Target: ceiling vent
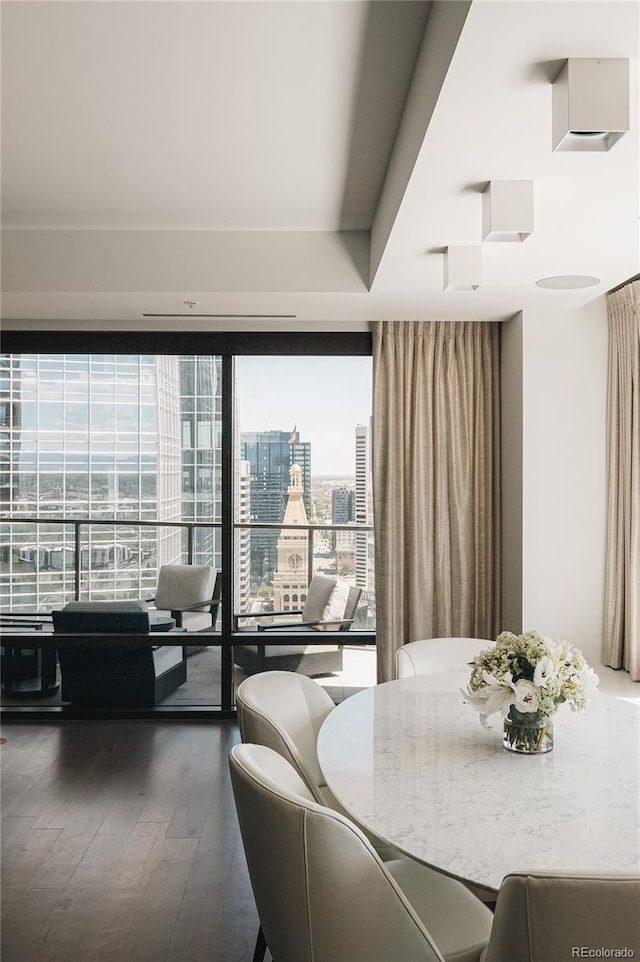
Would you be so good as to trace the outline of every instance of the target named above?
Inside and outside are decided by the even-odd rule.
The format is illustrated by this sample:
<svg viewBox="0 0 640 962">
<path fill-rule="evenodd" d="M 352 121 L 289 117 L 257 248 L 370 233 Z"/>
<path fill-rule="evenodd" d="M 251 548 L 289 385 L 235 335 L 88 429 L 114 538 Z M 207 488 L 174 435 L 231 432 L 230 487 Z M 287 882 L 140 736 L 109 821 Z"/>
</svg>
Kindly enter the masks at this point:
<svg viewBox="0 0 640 962">
<path fill-rule="evenodd" d="M 481 281 L 481 246 L 456 246 L 447 248 L 445 255 L 444 290 L 448 292 L 468 292 L 477 290 Z"/>
<path fill-rule="evenodd" d="M 581 289 L 595 286 L 601 283 L 600 278 L 594 276 L 584 275 L 558 275 L 540 279 L 536 281 L 536 286 L 544 289 L 555 290 L 570 290 Z"/>
<path fill-rule="evenodd" d="M 562 151 L 608 151 L 630 128 L 629 85 L 629 61 L 625 59 L 600 59 L 574 58 L 566 61 L 552 85 L 552 128 L 553 150 Z"/>
<path fill-rule="evenodd" d="M 488 182 L 482 196 L 482 240 L 493 241 L 522 242 L 532 233 L 534 212 L 533 199 L 533 182 L 529 180 L 497 180 Z"/>
<path fill-rule="evenodd" d="M 196 314 L 192 313 L 154 313 L 146 312 L 140 316 L 147 318 L 179 318 L 202 319 L 227 319 L 231 320 L 242 319 L 257 320 L 266 319 L 297 319 L 297 314 L 238 314 L 200 313 Z"/>
</svg>

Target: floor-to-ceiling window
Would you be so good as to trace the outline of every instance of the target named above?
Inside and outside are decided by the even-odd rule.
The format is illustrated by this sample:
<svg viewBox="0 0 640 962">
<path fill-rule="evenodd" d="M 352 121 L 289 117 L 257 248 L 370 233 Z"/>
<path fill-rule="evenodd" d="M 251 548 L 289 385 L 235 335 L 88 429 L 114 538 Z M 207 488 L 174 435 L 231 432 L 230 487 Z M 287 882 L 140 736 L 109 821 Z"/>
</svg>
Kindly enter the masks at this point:
<svg viewBox="0 0 640 962">
<path fill-rule="evenodd" d="M 300 601 L 302 572 L 308 580 L 315 571 L 337 575 L 363 589 L 353 631 L 375 628 L 368 469 L 370 392 L 370 349 L 367 336 L 314 336 L 152 335 L 56 335 L 62 353 L 47 353 L 53 338 L 8 332 L 0 368 L 0 600 L 2 612 L 48 612 L 73 599 L 106 600 L 152 597 L 161 564 L 208 564 L 222 571 L 225 588 L 217 638 L 189 656 L 187 681 L 170 698 L 165 708 L 231 707 L 233 699 L 233 611 L 274 607 L 274 598 Z M 283 524 L 292 465 L 299 467 L 306 524 L 300 571 L 278 570 L 278 531 L 260 526 Z"/>
<path fill-rule="evenodd" d="M 375 622 L 373 559 L 368 532 L 360 530 L 371 523 L 370 446 L 371 366 L 369 357 L 339 357 L 245 356 L 236 358 L 237 459 L 238 495 L 236 505 L 236 555 L 243 560 L 235 596 L 236 610 L 252 608 L 259 612 L 288 602 L 297 607 L 300 589 L 315 572 L 338 576 L 363 589 L 354 626 L 374 628 Z M 286 516 L 293 465 L 299 467 L 300 506 L 295 523 L 309 525 L 298 540 L 298 548 L 284 553 L 277 547 L 287 535 L 283 529 L 258 526 L 282 524 Z M 241 526 L 249 520 L 253 528 Z"/>
<path fill-rule="evenodd" d="M 181 369 L 177 357 L 148 355 L 23 353 L 4 357 L 2 396 L 10 411 L 4 426 L 4 476 L 1 511 L 17 523 L 5 526 L 2 543 L 1 608 L 13 611 L 45 611 L 61 606 L 76 596 L 90 600 L 142 597 L 154 593 L 159 564 L 183 559 L 181 529 L 149 524 L 191 519 L 195 512 L 183 509 L 182 460 L 194 451 L 181 452 Z M 92 520 L 80 528 L 80 585 L 76 585 L 74 556 L 77 527 L 69 521 Z"/>
</svg>

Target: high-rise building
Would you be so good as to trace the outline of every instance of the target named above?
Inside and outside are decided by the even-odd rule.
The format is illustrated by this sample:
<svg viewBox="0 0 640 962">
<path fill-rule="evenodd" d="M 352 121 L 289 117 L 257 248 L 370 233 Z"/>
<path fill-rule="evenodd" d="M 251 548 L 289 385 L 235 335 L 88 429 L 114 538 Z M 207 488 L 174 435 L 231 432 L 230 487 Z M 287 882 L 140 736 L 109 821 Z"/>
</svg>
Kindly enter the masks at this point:
<svg viewBox="0 0 640 962">
<path fill-rule="evenodd" d="M 184 561 L 185 539 L 181 528 L 126 525 L 127 521 L 213 520 L 220 508 L 219 358 L 134 355 L 24 354 L 3 357 L 0 367 L 0 510 L 7 515 L 50 519 L 51 523 L 0 525 L 0 602 L 5 608 L 46 610 L 72 599 L 75 579 L 74 528 L 60 519 L 115 520 L 118 525 L 84 525 L 81 530 L 81 594 L 88 599 L 152 596 L 160 564 Z M 213 528 L 195 532 L 195 561 L 218 564 Z"/>
<path fill-rule="evenodd" d="M 355 520 L 355 495 L 352 488 L 344 487 L 333 488 L 331 494 L 332 516 L 332 524 L 347 524 Z"/>
<path fill-rule="evenodd" d="M 369 464 L 368 428 L 360 424 L 355 426 L 355 518 L 356 524 L 364 525 L 368 524 L 370 512 L 369 497 L 369 481 L 370 475 Z M 366 532 L 357 533 L 356 546 L 356 585 L 365 591 L 367 587 L 368 563 L 368 540 Z"/>
<path fill-rule="evenodd" d="M 331 537 L 331 542 L 335 554 L 336 570 L 342 577 L 351 577 L 355 571 L 355 551 L 356 535 L 355 531 L 333 531 Z M 342 486 L 333 489 L 331 493 L 332 523 L 338 525 L 352 524 L 355 520 L 355 493 L 353 488 Z"/>
<path fill-rule="evenodd" d="M 303 491 L 303 501 L 308 518 L 311 512 L 311 443 L 299 441 L 299 432 L 294 428 L 291 432 L 277 431 L 255 432 L 242 432 L 240 457 L 249 462 L 251 467 L 251 522 L 281 524 L 286 509 L 290 477 L 289 472 L 294 462 L 300 468 Z M 276 568 L 277 554 L 276 547 L 278 532 L 254 530 L 251 539 L 251 576 L 254 589 L 258 590 L 263 585 L 272 583 Z"/>
<path fill-rule="evenodd" d="M 182 470 L 182 519 L 188 521 L 213 521 L 221 518 L 221 436 L 220 432 L 221 408 L 221 356 L 184 355 L 180 357 L 180 391 Z M 219 541 L 214 528 L 196 528 L 194 534 L 194 564 L 214 564 L 219 568 L 221 562 Z"/>
<path fill-rule="evenodd" d="M 238 528 L 236 535 L 236 541 L 234 553 L 234 611 L 249 611 L 251 594 L 250 563 L 251 532 L 249 528 Z M 240 524 L 248 524 L 250 520 L 250 465 L 248 461 L 237 459 L 237 465 L 235 490 L 236 504 L 235 517 Z"/>
<path fill-rule="evenodd" d="M 362 627 L 373 627 L 375 623 L 375 596 L 374 579 L 375 567 L 373 523 L 373 505 L 371 479 L 371 418 L 368 426 L 356 425 L 355 432 L 356 484 L 355 505 L 355 513 L 356 525 L 366 525 L 372 530 L 356 533 L 356 585 L 363 590 L 359 608 Z"/>
</svg>

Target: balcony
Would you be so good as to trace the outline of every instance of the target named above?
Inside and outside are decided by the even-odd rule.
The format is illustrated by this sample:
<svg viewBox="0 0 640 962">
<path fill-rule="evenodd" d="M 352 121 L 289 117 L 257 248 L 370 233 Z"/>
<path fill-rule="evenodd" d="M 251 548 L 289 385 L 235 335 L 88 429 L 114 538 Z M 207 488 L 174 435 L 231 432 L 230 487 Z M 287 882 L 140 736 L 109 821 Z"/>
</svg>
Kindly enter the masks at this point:
<svg viewBox="0 0 640 962">
<path fill-rule="evenodd" d="M 144 709 L 156 714 L 199 711 L 230 713 L 233 709 L 235 689 L 245 675 L 234 665 L 232 651 L 241 634 L 244 643 L 265 639 L 255 623 L 240 633 L 233 630 L 233 610 L 250 610 L 263 617 L 283 602 L 293 609 L 302 599 L 298 593 L 313 573 L 337 574 L 354 584 L 361 573 L 356 563 L 357 543 L 367 544 L 372 535 L 371 527 L 350 525 L 293 525 L 234 523 L 230 529 L 217 522 L 177 522 L 37 517 L 4 518 L 0 523 L 0 607 L 3 613 L 44 615 L 72 600 L 111 601 L 153 597 L 160 564 L 209 564 L 223 571 L 223 601 L 215 628 L 189 647 L 187 682 L 153 708 Z M 317 678 L 337 702 L 352 691 L 375 683 L 375 595 L 372 587 L 366 586 L 351 632 L 332 633 L 331 640 L 343 645 L 344 664 L 342 672 Z M 3 697 L 3 711 L 12 708 L 22 713 L 29 707 L 68 711 L 57 694 L 49 698 L 17 699 Z M 327 643 L 317 632 L 269 632 L 269 644 L 287 646 L 304 639 L 305 644 Z M 295 545 L 300 567 L 282 572 L 278 568 L 278 545 Z M 251 560 L 261 558 L 263 578 L 257 581 Z M 228 555 L 232 562 L 225 571 L 221 560 Z M 13 631 L 5 626 L 5 645 Z"/>
</svg>

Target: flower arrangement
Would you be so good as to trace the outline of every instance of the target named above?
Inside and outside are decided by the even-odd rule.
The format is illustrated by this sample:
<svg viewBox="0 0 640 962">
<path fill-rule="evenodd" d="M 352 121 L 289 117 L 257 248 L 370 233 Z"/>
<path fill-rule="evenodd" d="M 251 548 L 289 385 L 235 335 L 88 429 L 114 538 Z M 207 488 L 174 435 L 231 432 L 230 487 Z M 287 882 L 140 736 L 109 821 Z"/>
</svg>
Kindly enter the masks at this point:
<svg viewBox="0 0 640 962">
<path fill-rule="evenodd" d="M 599 680 L 597 674 L 590 668 L 581 652 L 566 641 L 555 642 L 532 629 L 521 635 L 503 631 L 498 637 L 495 645 L 480 652 L 471 664 L 472 670 L 467 689 L 462 692 L 466 702 L 479 711 L 482 724 L 486 726 L 486 718 L 499 711 L 505 719 L 505 736 L 516 741 L 515 750 L 529 753 L 543 750 L 539 745 L 548 735 L 548 721 L 562 703 L 567 703 L 573 711 L 580 711 L 589 706 L 589 693 L 597 687 Z M 513 731 L 507 732 L 507 725 L 512 725 Z M 518 737 L 523 743 L 517 746 Z"/>
</svg>

